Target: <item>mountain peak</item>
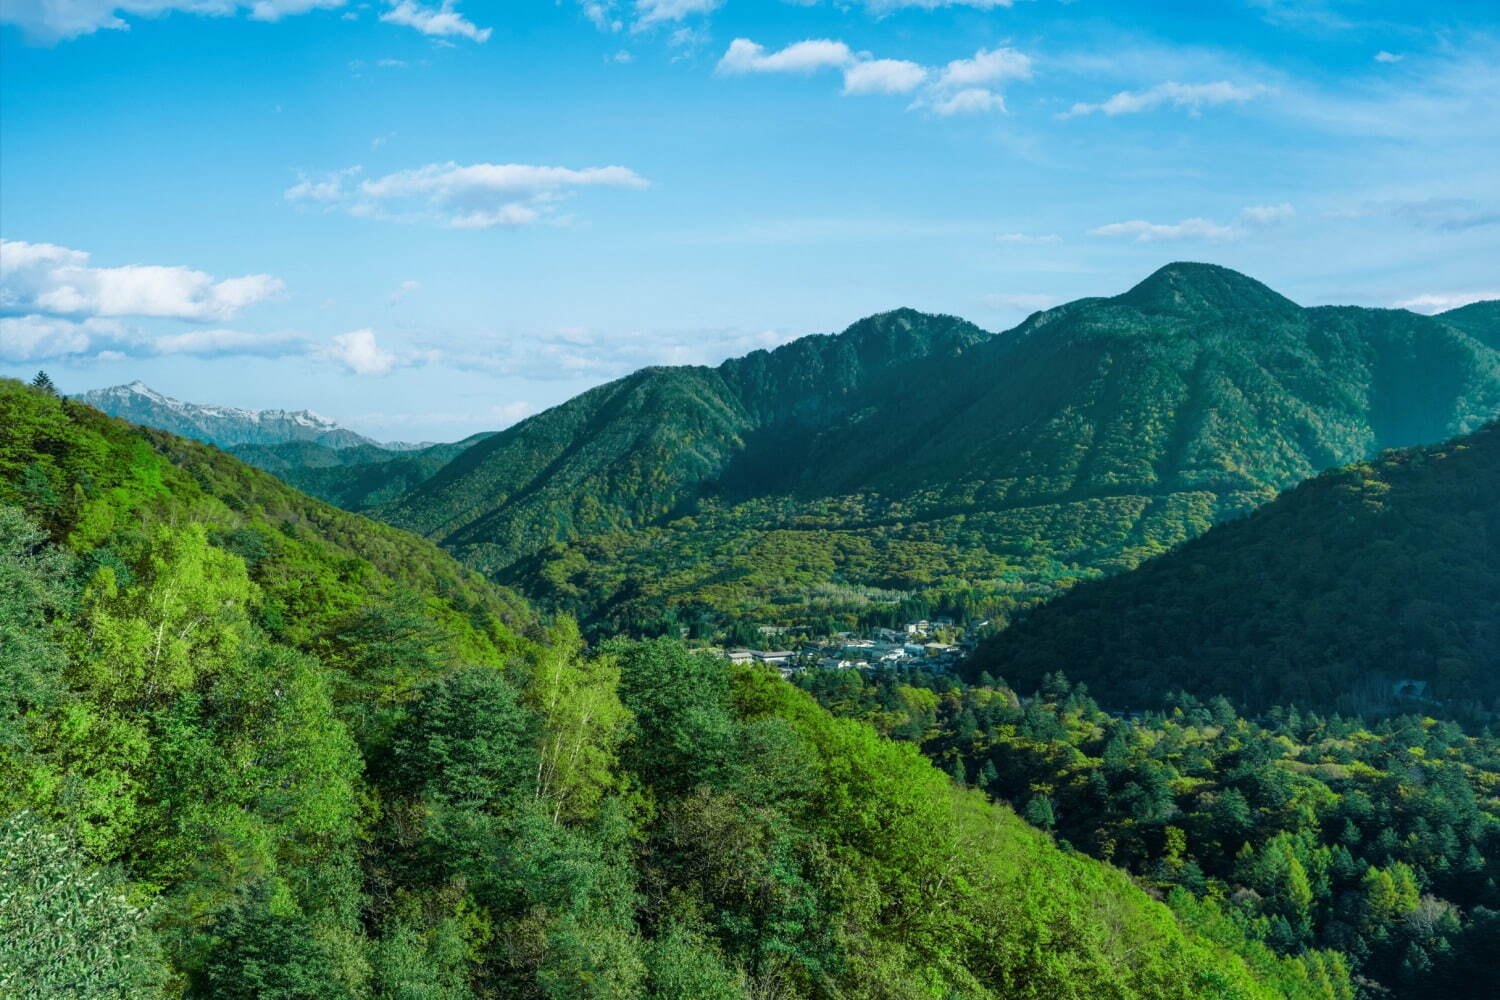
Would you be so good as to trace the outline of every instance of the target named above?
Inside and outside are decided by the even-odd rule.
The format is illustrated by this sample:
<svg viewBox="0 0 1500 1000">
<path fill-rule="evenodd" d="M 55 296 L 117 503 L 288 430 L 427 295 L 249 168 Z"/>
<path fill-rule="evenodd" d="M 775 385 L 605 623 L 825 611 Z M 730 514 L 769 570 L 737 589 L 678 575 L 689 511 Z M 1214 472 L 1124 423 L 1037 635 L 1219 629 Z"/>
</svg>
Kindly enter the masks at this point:
<svg viewBox="0 0 1500 1000">
<path fill-rule="evenodd" d="M 1188 313 L 1205 311 L 1252 310 L 1284 313 L 1299 310 L 1295 303 L 1258 281 L 1227 267 L 1199 262 L 1173 262 L 1161 267 L 1115 300 L 1151 313 Z"/>
</svg>

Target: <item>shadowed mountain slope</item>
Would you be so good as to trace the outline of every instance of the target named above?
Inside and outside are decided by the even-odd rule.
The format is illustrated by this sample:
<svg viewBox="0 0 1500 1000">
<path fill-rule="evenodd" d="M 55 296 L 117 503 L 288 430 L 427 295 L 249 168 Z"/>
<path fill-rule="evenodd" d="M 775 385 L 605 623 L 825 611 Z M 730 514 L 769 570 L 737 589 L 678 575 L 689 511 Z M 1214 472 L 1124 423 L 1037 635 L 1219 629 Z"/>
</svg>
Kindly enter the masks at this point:
<svg viewBox="0 0 1500 1000">
<path fill-rule="evenodd" d="M 1500 710 L 1500 423 L 1443 444 L 1393 452 L 1310 479 L 1246 518 L 1225 524 L 1136 570 L 1074 589 L 986 642 L 967 665 L 972 676 L 986 670 L 1030 691 L 1047 672 L 1062 671 L 1112 705 L 1150 704 L 1170 690 L 1226 695 L 1253 707 L 1289 703 L 1348 712 L 1390 709 L 1404 703 L 1397 695 L 1444 702 L 1448 709 Z"/>
</svg>

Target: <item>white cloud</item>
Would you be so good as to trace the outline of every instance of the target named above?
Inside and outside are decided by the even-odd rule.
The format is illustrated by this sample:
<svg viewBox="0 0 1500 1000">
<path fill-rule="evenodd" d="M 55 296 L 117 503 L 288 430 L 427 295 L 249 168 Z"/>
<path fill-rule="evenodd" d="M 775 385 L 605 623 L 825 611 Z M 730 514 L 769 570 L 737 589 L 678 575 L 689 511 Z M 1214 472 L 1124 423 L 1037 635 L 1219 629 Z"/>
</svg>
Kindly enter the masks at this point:
<svg viewBox="0 0 1500 1000">
<path fill-rule="evenodd" d="M 1289 203 L 1284 202 L 1277 204 L 1255 205 L 1245 207 L 1242 212 L 1242 218 L 1256 225 L 1267 226 L 1278 224 L 1294 217 L 1296 213 L 1294 207 Z"/>
<path fill-rule="evenodd" d="M 1061 237 L 1055 234 L 1031 235 L 1020 233 L 1009 233 L 997 236 L 997 242 L 1026 245 L 1049 245 L 1061 243 Z"/>
<path fill-rule="evenodd" d="M 618 64 L 629 64 L 634 61 L 634 57 L 629 50 L 621 49 L 610 56 L 606 57 L 606 61 Z"/>
<path fill-rule="evenodd" d="M 176 12 L 218 17 L 231 16 L 244 9 L 253 20 L 271 21 L 316 10 L 341 7 L 346 0 L 8 0 L 0 6 L 0 22 L 16 24 L 32 41 L 50 43 L 94 33 L 100 30 L 129 30 L 132 23 L 125 18 L 152 18 Z"/>
<path fill-rule="evenodd" d="M 937 114 L 946 116 L 994 111 L 1005 112 L 1004 96 L 984 88 L 969 88 L 931 102 L 928 106 Z"/>
<path fill-rule="evenodd" d="M 1092 235 L 1116 238 L 1127 238 L 1138 243 L 1165 242 L 1192 239 L 1219 241 L 1233 239 L 1241 235 L 1234 227 L 1221 225 L 1207 218 L 1196 217 L 1186 219 L 1174 224 L 1158 224 L 1139 219 L 1104 225 L 1088 231 Z"/>
<path fill-rule="evenodd" d="M 357 175 L 361 170 L 361 166 L 354 166 L 340 171 L 328 173 L 317 179 L 311 178 L 299 171 L 299 182 L 284 193 L 284 197 L 290 201 L 336 202 L 345 196 L 345 181 Z M 375 142 L 383 144 L 383 140 L 378 138 Z"/>
<path fill-rule="evenodd" d="M 972 58 L 950 61 L 943 70 L 938 80 L 938 86 L 956 90 L 1020 79 L 1029 79 L 1032 75 L 1032 58 L 1010 47 L 991 50 L 979 49 Z"/>
<path fill-rule="evenodd" d="M 1150 111 L 1165 105 L 1186 110 L 1195 117 L 1203 107 L 1246 102 L 1268 91 L 1262 85 L 1240 86 L 1226 81 L 1198 84 L 1185 84 L 1169 81 L 1143 91 L 1121 91 L 1099 104 L 1075 103 L 1070 110 L 1059 115 L 1060 118 L 1078 117 L 1100 112 L 1110 116 Z"/>
<path fill-rule="evenodd" d="M 809 73 L 820 69 L 843 67 L 855 62 L 855 56 L 844 42 L 822 39 L 813 39 L 796 42 L 776 52 L 769 52 L 762 46 L 746 38 L 735 38 L 717 65 L 717 71 L 725 74 L 782 72 Z"/>
<path fill-rule="evenodd" d="M 421 288 L 421 283 L 415 280 L 403 280 L 389 297 L 392 304 L 398 303 L 408 296 Z"/>
<path fill-rule="evenodd" d="M 206 321 L 230 319 L 246 307 L 281 294 L 286 289 L 283 281 L 268 274 L 249 275 L 217 281 L 205 272 L 178 266 L 132 265 L 109 268 L 90 267 L 89 253 L 49 244 L 36 244 L 19 241 L 0 241 L 0 312 L 15 315 L 31 313 L 79 318 L 95 316 L 144 316 Z"/>
<path fill-rule="evenodd" d="M 1375 61 L 1383 63 L 1395 63 L 1401 61 L 1405 55 L 1392 53 L 1388 51 L 1382 50 L 1376 53 L 1373 57 Z"/>
<path fill-rule="evenodd" d="M 1443 312 L 1481 301 L 1500 300 L 1500 290 L 1491 290 L 1478 292 L 1460 293 L 1428 293 L 1397 301 L 1392 303 L 1392 308 L 1405 309 L 1426 314 L 1433 314 Z"/>
<path fill-rule="evenodd" d="M 852 51 L 845 42 L 829 39 L 806 39 L 773 51 L 747 38 L 734 38 L 715 68 L 718 73 L 728 75 L 756 73 L 810 73 L 825 69 L 843 69 L 843 95 L 906 94 L 926 88 L 911 104 L 911 108 L 927 108 L 940 115 L 1006 110 L 1003 95 L 990 88 L 1006 80 L 1029 79 L 1032 74 L 1032 58 L 1012 48 L 979 49 L 972 58 L 953 60 L 940 70 L 931 70 L 913 61 L 872 57 L 871 53 Z"/>
<path fill-rule="evenodd" d="M 650 183 L 623 165 L 579 169 L 519 164 L 460 164 L 449 162 L 395 172 L 354 185 L 347 183 L 358 168 L 337 172 L 315 182 L 304 177 L 284 194 L 289 201 L 318 201 L 360 216 L 407 222 L 437 221 L 452 228 L 485 228 L 522 225 L 540 221 L 552 213 L 559 201 L 575 189 L 587 187 L 646 188 Z"/>
<path fill-rule="evenodd" d="M 492 33 L 491 28 L 479 28 L 456 10 L 456 0 L 442 0 L 441 6 L 436 8 L 425 7 L 411 0 L 396 0 L 390 10 L 380 15 L 380 21 L 410 27 L 425 35 L 438 38 L 463 37 L 479 43 L 487 42 Z"/>
<path fill-rule="evenodd" d="M 722 4 L 722 0 L 636 0 L 635 6 L 636 20 L 633 27 L 638 30 L 666 22 L 679 22 L 692 15 L 707 14 L 717 9 Z"/>
<path fill-rule="evenodd" d="M 903 94 L 915 90 L 927 77 L 927 70 L 914 62 L 891 59 L 873 59 L 853 64 L 845 69 L 843 95 L 885 94 Z"/>
<path fill-rule="evenodd" d="M 315 356 L 341 364 L 352 373 L 359 375 L 382 376 L 387 374 L 403 361 L 396 353 L 378 346 L 375 331 L 365 328 L 334 336 L 331 343 L 315 352 Z"/>
</svg>

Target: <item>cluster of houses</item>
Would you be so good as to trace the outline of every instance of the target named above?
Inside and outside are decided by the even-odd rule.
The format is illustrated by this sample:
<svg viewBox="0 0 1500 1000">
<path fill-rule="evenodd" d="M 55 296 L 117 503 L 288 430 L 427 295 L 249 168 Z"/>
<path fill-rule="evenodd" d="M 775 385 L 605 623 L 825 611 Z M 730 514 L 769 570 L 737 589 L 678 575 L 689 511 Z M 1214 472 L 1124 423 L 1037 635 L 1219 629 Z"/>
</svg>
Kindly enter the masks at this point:
<svg viewBox="0 0 1500 1000">
<path fill-rule="evenodd" d="M 864 635 L 843 631 L 825 639 L 803 642 L 794 649 L 732 649 L 727 651 L 728 658 L 735 663 L 757 662 L 777 667 L 785 675 L 807 669 L 858 669 L 915 667 L 944 670 L 951 669 L 976 646 L 980 630 L 988 625 L 987 621 L 961 625 L 948 618 L 908 622 L 902 629 L 877 628 Z M 763 625 L 758 632 L 768 638 L 779 638 L 792 630 Z M 939 641 L 940 635 L 946 638 L 956 637 L 956 641 Z"/>
</svg>

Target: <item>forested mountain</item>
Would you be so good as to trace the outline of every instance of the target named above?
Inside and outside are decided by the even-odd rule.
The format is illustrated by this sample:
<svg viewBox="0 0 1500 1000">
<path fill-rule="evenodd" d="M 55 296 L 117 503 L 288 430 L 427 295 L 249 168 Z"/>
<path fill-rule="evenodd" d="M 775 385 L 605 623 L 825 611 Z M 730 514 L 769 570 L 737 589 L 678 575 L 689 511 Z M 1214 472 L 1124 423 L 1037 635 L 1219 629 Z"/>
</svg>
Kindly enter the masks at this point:
<svg viewBox="0 0 1500 1000">
<path fill-rule="evenodd" d="M 838 336 L 809 338 L 710 368 L 650 368 L 582 395 L 487 439 L 379 515 L 430 537 L 481 571 L 605 631 L 686 628 L 710 636 L 734 618 L 833 625 L 875 615 L 905 599 L 968 616 L 1006 616 L 1084 579 L 1132 566 L 1326 468 L 1473 429 L 1500 412 L 1500 361 L 1485 309 L 1458 310 L 1459 325 L 1402 311 L 1335 307 L 1305 309 L 1241 274 L 1208 264 L 1172 264 L 1115 298 L 1082 300 L 1035 315 L 1011 332 L 993 336 L 955 319 L 903 310 L 866 319 Z"/>
<path fill-rule="evenodd" d="M 158 393 L 139 381 L 87 392 L 76 397 L 104 412 L 133 422 L 224 447 L 248 444 L 275 444 L 292 441 L 311 442 L 335 449 L 378 444 L 371 439 L 340 427 L 334 422 L 311 411 L 258 410 L 184 402 Z"/>
<path fill-rule="evenodd" d="M 1500 424 L 1439 445 L 1396 451 L 1306 481 L 1248 517 L 1225 524 L 1132 572 L 1078 587 L 987 641 L 970 661 L 970 672 L 988 671 L 1026 689 L 1048 672 L 1063 671 L 1112 705 L 1150 704 L 1176 689 L 1206 696 L 1221 694 L 1251 707 L 1290 703 L 1345 712 L 1385 709 L 1407 697 L 1414 706 L 1486 717 L 1500 706 Z"/>
<path fill-rule="evenodd" d="M 0 993 L 158 998 L 669 998 L 860 997 L 1153 998 L 1353 998 L 1344 958 L 1320 949 L 1281 958 L 1225 917 L 1189 904 L 1180 917 L 1111 866 L 1070 851 L 860 723 L 835 719 L 770 671 L 737 667 L 669 641 L 609 642 L 587 651 L 566 620 L 544 629 L 522 604 L 422 540 L 310 499 L 211 447 L 109 418 L 78 402 L 4 381 L 0 402 Z"/>
<path fill-rule="evenodd" d="M 409 494 L 464 450 L 492 435 L 485 431 L 453 443 L 435 444 L 395 451 L 367 444 L 336 448 L 310 442 L 295 441 L 276 444 L 242 445 L 227 449 L 239 459 L 270 472 L 305 493 L 350 511 L 361 511 Z"/>
<path fill-rule="evenodd" d="M 878 404 L 917 375 L 911 368 L 925 361 L 951 361 L 989 335 L 964 321 L 903 310 L 865 319 L 840 335 L 807 337 L 772 352 L 760 351 L 717 367 L 648 368 L 585 393 L 488 439 L 384 513 L 394 522 L 441 540 L 488 569 L 499 570 L 534 552 L 540 542 L 647 526 L 684 507 L 724 478 L 785 477 L 792 470 L 776 460 L 778 449 L 815 435 L 850 412 Z M 765 469 L 744 469 L 747 459 Z"/>
</svg>

